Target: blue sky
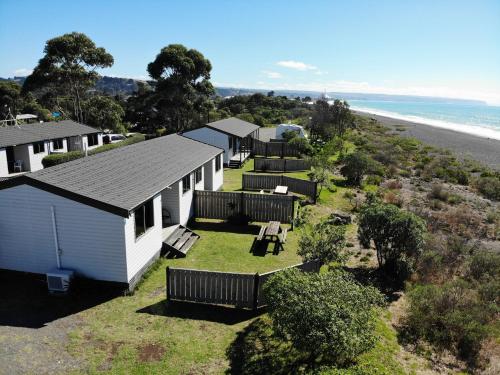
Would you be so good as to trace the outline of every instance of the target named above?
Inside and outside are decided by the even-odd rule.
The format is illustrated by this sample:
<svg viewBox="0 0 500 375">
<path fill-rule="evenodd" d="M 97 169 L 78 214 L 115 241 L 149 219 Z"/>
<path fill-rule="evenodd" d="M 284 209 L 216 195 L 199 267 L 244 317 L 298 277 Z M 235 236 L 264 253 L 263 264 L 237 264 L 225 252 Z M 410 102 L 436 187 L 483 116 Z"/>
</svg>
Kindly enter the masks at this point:
<svg viewBox="0 0 500 375">
<path fill-rule="evenodd" d="M 0 76 L 27 75 L 42 55 L 45 40 L 72 31 L 84 32 L 100 46 L 105 47 L 115 58 L 115 65 L 101 73 L 108 75 L 146 79 L 146 65 L 152 61 L 161 48 L 171 43 L 180 43 L 199 50 L 213 63 L 212 81 L 217 85 L 262 88 L 428 95 L 482 99 L 500 105 L 500 1 L 447 1 L 443 0 L 313 1 L 278 0 L 256 1 L 140 1 L 116 0 L 57 1 L 0 0 Z"/>
</svg>

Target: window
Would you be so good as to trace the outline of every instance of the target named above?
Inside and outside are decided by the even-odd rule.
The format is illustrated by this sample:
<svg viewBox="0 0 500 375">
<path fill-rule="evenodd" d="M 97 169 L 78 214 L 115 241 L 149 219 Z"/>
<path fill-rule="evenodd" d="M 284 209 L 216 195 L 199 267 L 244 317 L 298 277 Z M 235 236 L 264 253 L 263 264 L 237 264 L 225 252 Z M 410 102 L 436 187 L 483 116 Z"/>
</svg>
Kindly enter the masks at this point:
<svg viewBox="0 0 500 375">
<path fill-rule="evenodd" d="M 195 184 L 198 184 L 202 179 L 202 168 L 198 168 L 195 172 Z"/>
<path fill-rule="evenodd" d="M 137 238 L 146 232 L 150 228 L 154 226 L 154 204 L 153 200 L 149 200 L 149 201 L 145 203 L 139 207 L 135 210 L 135 234 Z"/>
<path fill-rule="evenodd" d="M 88 134 L 87 137 L 88 143 L 88 147 L 89 147 L 93 146 L 98 145 L 98 134 L 96 133 L 92 134 Z"/>
<path fill-rule="evenodd" d="M 221 169 L 221 154 L 220 154 L 216 156 L 215 161 L 215 170 L 218 171 Z"/>
<path fill-rule="evenodd" d="M 187 176 L 183 177 L 182 182 L 182 188 L 183 194 L 191 190 L 191 176 L 189 173 Z"/>
<path fill-rule="evenodd" d="M 63 149 L 64 145 L 63 139 L 57 139 L 52 141 L 53 143 L 53 148 L 54 150 L 58 150 Z"/>
<path fill-rule="evenodd" d="M 33 144 L 33 150 L 34 154 L 36 154 L 40 153 L 45 152 L 45 143 L 43 142 L 38 142 Z"/>
</svg>

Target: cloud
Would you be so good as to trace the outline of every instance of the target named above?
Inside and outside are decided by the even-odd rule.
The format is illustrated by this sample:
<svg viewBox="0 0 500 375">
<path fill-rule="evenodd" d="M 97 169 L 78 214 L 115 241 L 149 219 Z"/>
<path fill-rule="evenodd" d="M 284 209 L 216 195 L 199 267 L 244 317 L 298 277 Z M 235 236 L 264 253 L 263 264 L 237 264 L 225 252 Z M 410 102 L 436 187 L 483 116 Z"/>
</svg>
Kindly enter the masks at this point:
<svg viewBox="0 0 500 375">
<path fill-rule="evenodd" d="M 281 73 L 272 71 L 262 71 L 262 73 L 266 75 L 268 79 L 269 78 L 274 79 L 278 79 L 283 77 Z"/>
<path fill-rule="evenodd" d="M 303 62 L 296 61 L 290 60 L 287 60 L 283 61 L 277 61 L 276 65 L 287 68 L 302 71 L 314 70 L 318 70 L 317 66 L 310 65 Z"/>
<path fill-rule="evenodd" d="M 33 70 L 32 70 L 25 68 L 15 69 L 14 74 L 16 76 L 27 76 L 31 74 Z"/>
</svg>

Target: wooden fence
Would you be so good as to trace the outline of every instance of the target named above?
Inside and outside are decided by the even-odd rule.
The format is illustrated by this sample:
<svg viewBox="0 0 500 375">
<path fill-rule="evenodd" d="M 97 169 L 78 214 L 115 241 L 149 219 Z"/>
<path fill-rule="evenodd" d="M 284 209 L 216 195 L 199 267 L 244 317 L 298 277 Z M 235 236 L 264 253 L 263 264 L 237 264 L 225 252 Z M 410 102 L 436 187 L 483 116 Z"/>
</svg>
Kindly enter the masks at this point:
<svg viewBox="0 0 500 375">
<path fill-rule="evenodd" d="M 279 171 L 283 172 L 294 171 L 306 170 L 310 169 L 311 165 L 308 160 L 300 159 L 283 159 L 261 158 L 254 158 L 254 169 L 257 171 Z"/>
<path fill-rule="evenodd" d="M 252 151 L 254 155 L 256 155 L 268 157 L 272 156 L 287 157 L 299 157 L 300 153 L 298 148 L 285 142 L 264 142 L 257 139 L 253 139 L 253 144 Z"/>
<path fill-rule="evenodd" d="M 234 215 L 248 215 L 251 221 L 263 222 L 272 221 L 279 221 L 283 223 L 292 223 L 294 216 L 294 197 L 266 194 L 260 194 L 240 192 L 195 191 L 194 196 L 195 217 L 211 219 L 220 219 L 225 220 Z"/>
<path fill-rule="evenodd" d="M 211 304 L 232 305 L 239 308 L 257 308 L 265 305 L 266 303 L 262 288 L 265 282 L 274 274 L 283 270 L 278 270 L 262 274 L 254 274 L 221 272 L 167 267 L 167 301 L 175 300 Z M 305 272 L 318 272 L 321 264 L 317 261 L 311 261 L 286 268 L 297 268 Z"/>
<path fill-rule="evenodd" d="M 242 175 L 242 188 L 245 190 L 259 190 L 263 189 L 270 190 L 274 190 L 277 185 L 288 186 L 289 191 L 310 197 L 313 202 L 316 202 L 317 190 L 317 182 L 309 181 L 290 177 L 282 175 L 245 174 Z"/>
</svg>

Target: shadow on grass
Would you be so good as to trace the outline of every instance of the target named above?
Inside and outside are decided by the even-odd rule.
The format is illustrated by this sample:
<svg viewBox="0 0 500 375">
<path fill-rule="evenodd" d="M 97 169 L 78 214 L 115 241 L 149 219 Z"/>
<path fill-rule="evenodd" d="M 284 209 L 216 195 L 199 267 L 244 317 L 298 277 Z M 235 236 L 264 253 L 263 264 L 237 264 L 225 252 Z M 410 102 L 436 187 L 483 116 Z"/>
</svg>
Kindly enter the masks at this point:
<svg viewBox="0 0 500 375">
<path fill-rule="evenodd" d="M 251 224 L 244 224 L 240 225 L 232 224 L 225 222 L 219 222 L 203 221 L 197 220 L 189 223 L 189 228 L 195 231 L 198 230 L 208 231 L 215 232 L 224 232 L 246 234 L 251 234 L 256 235 L 259 233 L 260 227 L 259 225 Z"/>
<path fill-rule="evenodd" d="M 250 252 L 255 256 L 265 257 L 267 254 L 278 255 L 281 249 L 282 251 L 282 245 L 277 241 L 272 241 L 265 239 L 259 241 L 255 238 L 251 247 Z"/>
<path fill-rule="evenodd" d="M 0 326 L 7 326 L 33 328 L 40 328 L 53 321 L 82 311 L 108 301 L 123 294 L 123 288 L 109 283 L 78 279 L 73 280 L 70 294 L 62 296 L 49 295 L 44 275 L 38 275 L 9 271 L 0 271 Z"/>
<path fill-rule="evenodd" d="M 230 363 L 230 367 L 225 373 L 230 374 L 293 374 L 305 372 L 314 369 L 316 363 L 312 361 L 292 348 L 289 343 L 284 342 L 276 337 L 274 335 L 268 318 L 265 316 L 255 320 L 244 329 L 238 333 L 236 338 L 227 349 L 226 354 Z"/>
<path fill-rule="evenodd" d="M 233 325 L 255 318 L 263 313 L 264 309 L 253 310 L 245 309 L 240 309 L 232 307 L 199 303 L 176 301 L 168 301 L 164 300 L 155 304 L 148 306 L 136 311 L 138 313 L 169 317 L 173 317 L 185 319 L 200 320 L 220 323 L 228 325 Z"/>
<path fill-rule="evenodd" d="M 388 277 L 381 271 L 377 268 L 355 267 L 350 268 L 348 267 L 343 267 L 346 271 L 351 273 L 357 281 L 364 285 L 368 285 L 377 288 L 380 292 L 386 296 L 388 302 L 392 302 L 398 300 L 404 285 L 400 282 Z"/>
</svg>

